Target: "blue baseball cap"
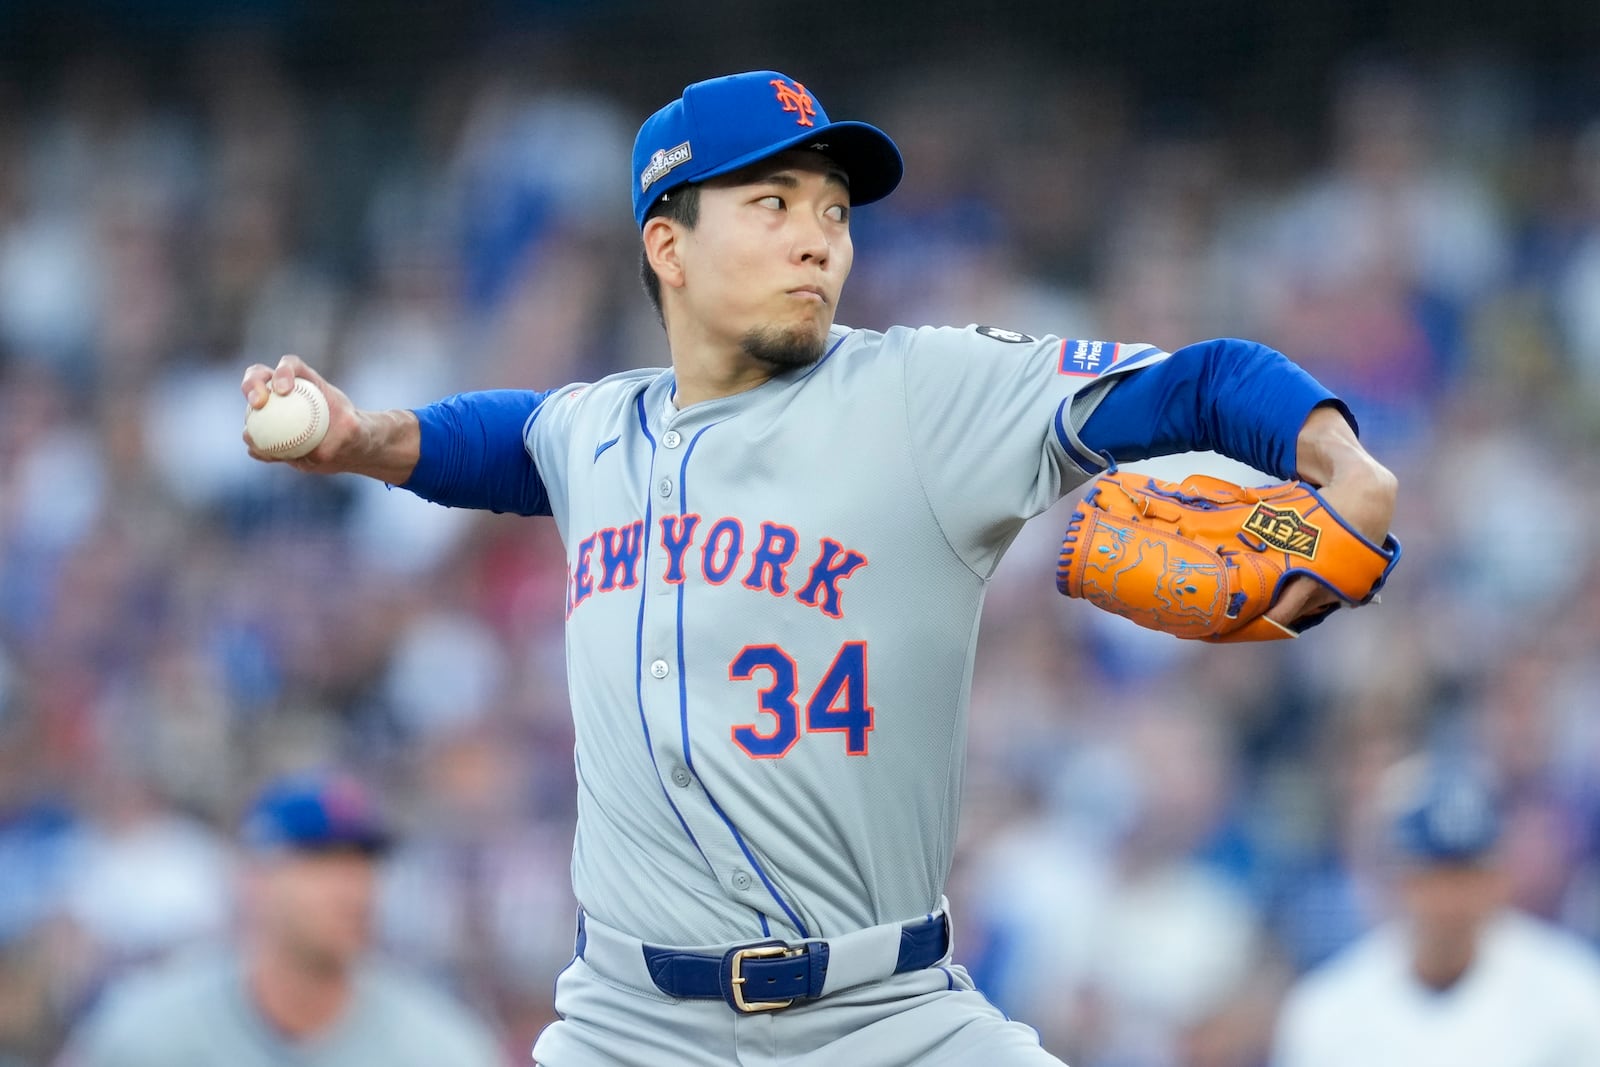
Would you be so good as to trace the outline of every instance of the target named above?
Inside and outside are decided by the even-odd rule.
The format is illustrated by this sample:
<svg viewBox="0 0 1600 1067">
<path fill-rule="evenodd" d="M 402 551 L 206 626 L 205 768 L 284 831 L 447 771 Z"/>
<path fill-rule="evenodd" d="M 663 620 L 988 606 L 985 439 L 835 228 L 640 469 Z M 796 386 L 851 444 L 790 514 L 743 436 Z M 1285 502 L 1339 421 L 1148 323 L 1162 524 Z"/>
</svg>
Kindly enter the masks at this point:
<svg viewBox="0 0 1600 1067">
<path fill-rule="evenodd" d="M 1475 864 L 1490 854 L 1498 842 L 1502 826 L 1496 797 L 1485 777 L 1462 767 L 1433 768 L 1414 781 L 1399 802 L 1392 823 L 1392 839 L 1402 856 L 1414 862 L 1428 864 Z"/>
<path fill-rule="evenodd" d="M 790 148 L 809 147 L 824 153 L 841 166 L 849 180 L 852 204 L 868 204 L 890 194 L 903 176 L 903 162 L 897 146 L 884 132 L 868 124 L 851 121 L 831 122 L 822 105 L 803 84 L 776 71 L 754 71 L 701 81 L 685 87 L 681 98 L 663 107 L 644 122 L 637 136 L 632 156 L 633 202 L 636 223 L 642 228 L 650 206 L 673 187 L 725 174 Z"/>
<path fill-rule="evenodd" d="M 245 847 L 262 852 L 300 851 L 313 852 L 353 850 L 376 856 L 387 851 L 394 840 L 391 830 L 371 792 L 353 776 L 338 772 L 308 772 L 275 779 L 262 789 L 246 815 L 240 833 Z"/>
</svg>

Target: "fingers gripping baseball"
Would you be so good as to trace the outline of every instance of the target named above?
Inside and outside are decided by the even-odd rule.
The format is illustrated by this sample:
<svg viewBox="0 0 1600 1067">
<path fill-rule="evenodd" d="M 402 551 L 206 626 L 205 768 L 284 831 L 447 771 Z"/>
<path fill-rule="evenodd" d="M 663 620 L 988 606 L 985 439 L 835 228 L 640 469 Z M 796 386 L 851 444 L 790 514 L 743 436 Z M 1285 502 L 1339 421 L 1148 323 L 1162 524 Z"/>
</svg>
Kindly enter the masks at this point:
<svg viewBox="0 0 1600 1067">
<path fill-rule="evenodd" d="M 241 436 L 252 457 L 263 462 L 282 462 L 304 471 L 331 472 L 341 470 L 340 457 L 347 453 L 360 428 L 357 413 L 346 396 L 296 355 L 285 355 L 274 368 L 258 363 L 247 368 L 240 387 L 246 402 L 246 425 Z"/>
</svg>

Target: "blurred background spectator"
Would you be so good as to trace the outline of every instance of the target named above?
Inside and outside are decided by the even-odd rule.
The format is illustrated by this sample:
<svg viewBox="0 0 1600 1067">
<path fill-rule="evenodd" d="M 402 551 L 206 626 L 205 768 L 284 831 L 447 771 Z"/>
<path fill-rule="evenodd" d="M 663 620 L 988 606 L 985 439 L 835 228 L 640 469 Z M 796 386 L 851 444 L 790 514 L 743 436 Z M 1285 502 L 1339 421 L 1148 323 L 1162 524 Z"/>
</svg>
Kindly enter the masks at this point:
<svg viewBox="0 0 1600 1067">
<path fill-rule="evenodd" d="M 503 1067 L 514 1059 L 483 1022 L 403 968 L 371 954 L 378 871 L 394 841 L 387 819 L 361 781 L 345 772 L 322 769 L 277 778 L 264 786 L 239 828 L 238 925 L 226 938 L 132 971 L 109 986 L 70 1037 L 62 1067 L 203 1067 L 223 1063 L 244 1067 L 273 1067 L 291 1063 L 315 1067 L 362 1067 L 371 1063 Z"/>
<path fill-rule="evenodd" d="M 1502 817 L 1493 785 L 1481 771 L 1443 753 L 1412 755 L 1383 776 L 1381 809 L 1388 821 L 1385 886 L 1389 920 L 1298 981 L 1287 996 L 1276 1032 L 1277 1067 L 1381 1067 L 1428 1064 L 1492 1063 L 1506 1065 L 1600 1062 L 1600 956 L 1573 934 L 1507 904 L 1511 856 L 1498 850 Z"/>
<path fill-rule="evenodd" d="M 1378 779 L 1401 754 L 1437 743 L 1480 754 L 1504 786 L 1509 901 L 1591 943 L 1600 943 L 1600 460 L 1600 14 L 1577 3 L 1244 4 L 1164 0 L 1138 5 L 894 5 L 818 0 L 803 10 L 719 0 L 686 8 L 627 0 L 312 5 L 294 0 L 0 1 L 0 1065 L 47 1065 L 101 988 L 132 969 L 214 941 L 233 924 L 226 841 L 254 783 L 283 770 L 342 760 L 387 792 L 406 833 L 378 888 L 378 939 L 494 1020 L 511 1047 L 526 1049 L 551 1014 L 550 981 L 570 954 L 571 730 L 563 685 L 563 551 L 549 525 L 435 508 L 375 484 L 302 478 L 249 463 L 240 444 L 242 368 L 293 351 L 317 363 L 365 406 L 418 405 L 462 388 L 553 386 L 665 360 L 664 340 L 639 287 L 624 163 L 637 122 L 693 79 L 770 65 L 826 87 L 831 104 L 882 124 L 905 148 L 909 172 L 896 197 L 855 217 L 860 265 L 839 320 L 866 328 L 920 321 L 1179 344 L 1225 333 L 1279 346 L 1352 400 L 1372 448 L 1399 474 L 1405 560 L 1381 605 L 1284 648 L 1193 648 L 1067 603 L 1049 581 L 1065 506 L 1026 529 L 992 583 L 974 686 L 968 798 L 951 890 L 960 951 L 995 999 L 1077 1067 L 1261 1067 L 1284 990 L 1383 917 Z M 1202 455 L 1157 464 L 1165 476 L 1238 472 Z M 1498 504 L 1536 495 L 1554 505 L 1532 516 Z"/>
</svg>

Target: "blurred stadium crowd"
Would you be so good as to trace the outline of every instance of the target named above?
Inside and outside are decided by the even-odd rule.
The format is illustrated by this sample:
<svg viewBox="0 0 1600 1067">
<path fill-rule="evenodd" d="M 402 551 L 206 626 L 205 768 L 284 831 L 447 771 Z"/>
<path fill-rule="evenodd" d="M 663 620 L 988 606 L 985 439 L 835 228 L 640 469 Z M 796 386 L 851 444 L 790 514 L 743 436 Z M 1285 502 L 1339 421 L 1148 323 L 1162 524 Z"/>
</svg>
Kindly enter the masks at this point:
<svg viewBox="0 0 1600 1067">
<path fill-rule="evenodd" d="M 239 441 L 243 367 L 297 352 L 367 407 L 415 406 L 460 389 L 552 386 L 665 360 L 664 340 L 637 285 L 637 239 L 627 212 L 628 153 L 637 123 L 679 83 L 641 102 L 590 89 L 579 71 L 483 64 L 427 73 L 406 109 L 365 108 L 302 85 L 270 49 L 246 39 L 210 41 L 163 78 L 111 51 L 80 54 L 40 93 L 0 89 L 0 1064 L 43 1065 L 110 977 L 228 930 L 233 832 L 241 806 L 266 774 L 309 763 L 345 762 L 383 786 L 407 834 L 386 873 L 380 941 L 492 1018 L 522 1063 L 571 949 L 572 737 L 563 683 L 563 551 L 547 523 L 437 509 L 377 484 L 311 478 L 251 463 Z M 1545 108 L 1536 71 L 1513 63 L 1354 64 L 1329 86 L 1323 115 L 1279 124 L 1147 115 L 1116 76 L 942 68 L 813 90 L 898 138 L 908 175 L 896 197 L 856 215 L 857 265 L 839 320 L 864 327 L 930 322 L 1178 345 L 1222 334 L 1253 337 L 1286 351 L 1350 401 L 1370 447 L 1400 475 L 1403 560 L 1380 606 L 1340 615 L 1292 647 L 1212 648 L 1154 636 L 1057 596 L 1052 581 L 1060 508 L 1025 531 L 990 592 L 973 696 L 969 792 L 952 892 L 958 951 L 993 998 L 1077 1067 L 1258 1066 L 1286 983 L 1375 922 L 1385 907 L 1373 785 L 1384 766 L 1421 745 L 1481 754 L 1504 787 L 1517 902 L 1600 944 L 1600 450 L 1600 117 Z M 1188 457 L 1155 465 L 1169 475 L 1224 466 Z"/>
</svg>

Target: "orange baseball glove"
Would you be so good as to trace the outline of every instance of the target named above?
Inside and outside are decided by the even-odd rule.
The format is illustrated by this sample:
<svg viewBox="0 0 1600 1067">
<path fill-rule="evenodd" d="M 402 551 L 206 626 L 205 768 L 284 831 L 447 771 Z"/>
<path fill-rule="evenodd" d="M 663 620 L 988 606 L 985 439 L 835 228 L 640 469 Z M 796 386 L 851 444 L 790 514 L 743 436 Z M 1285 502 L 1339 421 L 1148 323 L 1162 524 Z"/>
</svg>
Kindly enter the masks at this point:
<svg viewBox="0 0 1600 1067">
<path fill-rule="evenodd" d="M 1351 607 L 1372 601 L 1402 554 L 1399 541 L 1390 534 L 1379 548 L 1349 527 L 1312 486 L 1298 481 L 1253 488 L 1198 474 L 1176 484 L 1115 469 L 1098 477 L 1072 515 L 1058 560 L 1057 586 L 1064 595 L 1083 599 L 1144 626 L 1184 638 L 1223 643 L 1291 638 L 1323 620 L 1328 611 L 1284 626 L 1265 617 L 1289 580 L 1304 575 L 1319 581 Z"/>
</svg>

